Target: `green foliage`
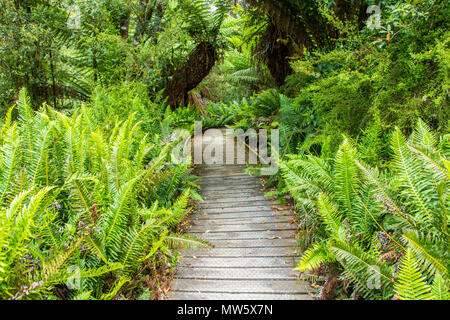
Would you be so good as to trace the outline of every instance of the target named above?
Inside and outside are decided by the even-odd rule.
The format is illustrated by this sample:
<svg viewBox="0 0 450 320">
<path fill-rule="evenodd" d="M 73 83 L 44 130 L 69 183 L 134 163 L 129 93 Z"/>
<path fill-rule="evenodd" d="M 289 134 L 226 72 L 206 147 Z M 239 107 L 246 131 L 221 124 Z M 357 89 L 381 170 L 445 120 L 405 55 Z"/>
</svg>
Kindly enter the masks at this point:
<svg viewBox="0 0 450 320">
<path fill-rule="evenodd" d="M 394 155 L 389 164 L 390 170 L 381 171 L 364 164 L 349 140 L 345 139 L 333 160 L 326 160 L 310 155 L 296 156 L 281 163 L 281 171 L 287 189 L 292 195 L 302 213 L 303 227 L 311 237 L 298 267 L 301 271 L 316 270 L 324 264 L 341 264 L 341 276 L 352 283 L 357 293 L 370 299 L 391 298 L 396 292 L 400 299 L 431 299 L 431 285 L 434 279 L 435 296 L 447 297 L 449 288 L 448 227 L 449 188 L 448 168 L 444 169 L 445 156 L 437 150 L 437 140 L 422 121 L 418 121 L 416 128 L 410 139 L 406 140 L 398 129 L 393 133 L 391 145 Z M 375 277 L 380 280 L 378 287 L 369 286 Z M 398 258 L 403 255 L 403 261 L 397 274 Z"/>
<path fill-rule="evenodd" d="M 430 293 L 431 289 L 421 271 L 416 261 L 415 260 L 411 250 L 407 250 L 402 262 L 398 275 L 398 282 L 395 287 L 395 290 L 400 300 L 430 300 Z"/>
<path fill-rule="evenodd" d="M 341 142 L 339 134 L 330 134 L 338 132 L 359 140 L 365 145 L 366 159 L 375 165 L 381 165 L 389 156 L 388 152 L 389 138 L 384 133 L 394 126 L 411 133 L 418 116 L 441 134 L 446 133 L 449 121 L 447 109 L 448 104 L 448 43 L 449 35 L 442 20 L 446 5 L 438 1 L 423 2 L 397 1 L 382 8 L 382 30 L 369 31 L 366 27 L 355 37 L 346 39 L 346 43 L 330 51 L 309 52 L 302 58 L 290 63 L 296 73 L 287 79 L 285 86 L 290 96 L 294 96 L 300 105 L 313 109 L 319 121 L 316 125 L 316 134 L 322 135 L 322 145 L 328 137 L 332 139 L 333 153 Z M 430 10 L 436 13 L 430 15 Z"/>
<path fill-rule="evenodd" d="M 147 276 L 150 268 L 166 257 L 176 263 L 179 248 L 203 246 L 198 240 L 179 234 L 179 223 L 188 213 L 189 199 L 202 200 L 189 164 L 172 164 L 169 157 L 176 143 L 172 132 L 179 127 L 192 132 L 194 121 L 202 120 L 204 128 L 229 126 L 242 129 L 280 129 L 281 173 L 268 179 L 268 187 L 277 184 L 279 200 L 288 191 L 293 197 L 301 218 L 300 247 L 305 249 L 297 270 L 333 274 L 356 295 L 368 299 L 449 299 L 449 278 L 448 227 L 450 151 L 449 120 L 449 60 L 448 1 L 325 1 L 263 0 L 229 1 L 190 0 L 2 1 L 0 16 L 0 138 L 0 299 L 112 299 L 129 292 L 139 299 L 150 298 L 150 291 L 139 286 L 139 278 Z M 171 110 L 163 99 L 163 91 L 199 44 L 207 44 L 214 53 L 212 71 L 193 92 L 195 105 Z M 381 28 L 370 29 L 365 26 L 366 6 L 373 4 L 381 6 Z M 68 23 L 73 14 L 74 4 L 81 15 L 80 25 L 73 28 Z M 193 74 L 205 64 L 188 66 Z"/>
<path fill-rule="evenodd" d="M 177 225 L 187 214 L 188 200 L 196 186 L 192 179 L 187 165 L 177 166 L 169 163 L 170 150 L 175 142 L 159 143 L 158 132 L 143 133 L 145 114 L 146 102 L 131 94 L 122 96 L 131 87 L 126 87 L 117 95 L 99 90 L 93 98 L 92 106 L 79 108 L 70 117 L 46 105 L 38 112 L 32 111 L 29 96 L 24 88 L 17 102 L 19 117 L 18 122 L 6 122 L 2 128 L 0 155 L 0 183 L 1 187 L 0 206 L 0 276 L 1 298 L 24 299 L 46 299 L 55 297 L 55 286 L 68 286 L 64 299 L 99 298 L 113 298 L 129 279 L 159 252 L 168 253 L 172 244 L 185 242 L 190 246 L 203 246 L 200 242 L 177 235 Z M 99 111 L 107 107 L 108 113 Z"/>
</svg>

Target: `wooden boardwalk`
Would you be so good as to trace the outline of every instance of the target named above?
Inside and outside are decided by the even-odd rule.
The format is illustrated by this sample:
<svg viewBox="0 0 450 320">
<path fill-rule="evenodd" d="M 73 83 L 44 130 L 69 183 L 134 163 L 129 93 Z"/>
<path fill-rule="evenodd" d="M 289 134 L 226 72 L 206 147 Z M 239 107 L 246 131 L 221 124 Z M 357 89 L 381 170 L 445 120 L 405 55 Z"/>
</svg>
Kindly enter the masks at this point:
<svg viewBox="0 0 450 320">
<path fill-rule="evenodd" d="M 202 165 L 197 167 L 197 174 L 202 177 L 201 186 L 201 194 L 205 201 L 199 204 L 192 218 L 191 234 L 208 241 L 215 248 L 190 250 L 184 252 L 176 270 L 171 299 L 180 300 L 253 300 L 277 300 L 281 299 L 298 300 L 311 300 L 307 283 L 298 279 L 299 273 L 293 270 L 297 257 L 295 237 L 296 225 L 290 222 L 295 218 L 290 211 L 280 208 L 277 203 L 264 197 L 260 178 L 244 174 L 245 165 Z M 218 138 L 209 143 L 226 143 Z"/>
</svg>

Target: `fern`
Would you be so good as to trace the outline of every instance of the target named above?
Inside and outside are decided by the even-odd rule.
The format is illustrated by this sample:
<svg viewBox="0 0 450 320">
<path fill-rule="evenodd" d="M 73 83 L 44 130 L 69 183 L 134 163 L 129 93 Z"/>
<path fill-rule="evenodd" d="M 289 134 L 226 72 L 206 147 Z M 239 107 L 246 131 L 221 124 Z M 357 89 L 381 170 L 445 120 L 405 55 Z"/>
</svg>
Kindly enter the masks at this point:
<svg viewBox="0 0 450 320">
<path fill-rule="evenodd" d="M 209 244 L 204 241 L 191 236 L 183 235 L 172 235 L 167 237 L 166 236 L 165 241 L 169 247 L 177 249 L 189 249 L 208 248 L 212 248 L 212 245 Z"/>
<path fill-rule="evenodd" d="M 430 180 L 427 176 L 422 173 L 420 162 L 415 161 L 410 151 L 406 145 L 404 138 L 398 128 L 393 135 L 393 148 L 395 153 L 394 166 L 400 180 L 402 191 L 409 200 L 408 204 L 412 212 L 416 214 L 416 217 L 424 223 L 428 220 L 428 221 L 432 220 L 432 214 L 435 209 L 432 194 L 428 194 L 424 191 L 433 187 Z"/>
<path fill-rule="evenodd" d="M 308 270 L 314 270 L 320 267 L 324 263 L 329 263 L 335 261 L 333 254 L 330 252 L 330 248 L 325 244 L 320 243 L 316 243 L 310 248 L 304 252 L 299 263 L 295 269 L 304 272 Z"/>
<path fill-rule="evenodd" d="M 134 187 L 137 179 L 134 179 L 125 184 L 119 193 L 117 198 L 114 203 L 104 214 L 101 218 L 101 226 L 103 234 L 102 242 L 104 243 L 106 252 L 114 261 L 118 261 L 123 232 L 126 226 L 129 222 L 134 209 Z"/>
<path fill-rule="evenodd" d="M 407 250 L 402 262 L 398 275 L 398 280 L 395 286 L 395 290 L 400 300 L 429 300 L 431 297 L 430 293 L 431 289 L 430 285 L 426 281 L 424 276 L 423 276 L 417 263 L 415 260 L 411 250 Z"/>
<path fill-rule="evenodd" d="M 337 153 L 335 160 L 336 162 L 335 167 L 336 191 L 343 208 L 345 209 L 347 213 L 351 213 L 355 205 L 356 196 L 355 195 L 358 187 L 357 180 L 357 168 L 354 162 L 356 153 L 349 141 L 345 139 Z"/>
<path fill-rule="evenodd" d="M 389 269 L 385 264 L 377 263 L 377 257 L 363 250 L 355 243 L 352 244 L 339 242 L 332 242 L 331 249 L 337 259 L 345 269 L 349 279 L 355 286 L 358 291 L 363 294 L 363 297 L 379 299 L 389 296 L 393 284 L 391 271 Z M 377 280 L 378 278 L 379 284 L 376 283 L 372 284 L 373 280 Z"/>
<path fill-rule="evenodd" d="M 431 234 L 426 234 L 416 231 L 404 231 L 403 236 L 407 242 L 411 252 L 414 253 L 415 257 L 425 266 L 432 275 L 438 272 L 445 276 L 448 280 L 449 268 L 449 255 L 445 238 L 438 237 Z"/>
<path fill-rule="evenodd" d="M 400 298 L 431 298 L 431 282 L 435 283 L 435 296 L 445 297 L 445 286 L 448 279 L 449 262 L 447 246 L 448 236 L 448 181 L 446 161 L 436 149 L 436 138 L 420 120 L 415 131 L 408 142 L 397 129 L 392 138 L 393 159 L 391 165 L 393 171 L 371 168 L 360 160 L 356 149 L 345 139 L 332 162 L 312 156 L 288 156 L 290 160 L 282 162 L 280 166 L 284 183 L 302 211 L 301 216 L 305 221 L 302 235 L 307 235 L 313 244 L 304 252 L 297 269 L 303 271 L 314 270 L 325 264 L 339 263 L 342 267 L 342 277 L 351 282 L 354 287 L 364 298 L 377 299 L 393 298 L 394 291 L 402 290 Z M 392 272 L 396 262 L 406 252 L 406 258 L 399 276 L 395 277 Z M 414 281 L 418 281 L 418 293 L 411 292 L 411 296 L 406 295 L 407 286 L 413 287 Z M 380 286 L 371 288 L 368 284 L 375 279 L 380 279 Z M 427 288 L 421 292 L 421 282 Z M 412 275 L 408 283 L 408 271 Z"/>
<path fill-rule="evenodd" d="M 450 300 L 450 289 L 448 285 L 440 274 L 436 274 L 431 288 L 431 296 L 432 300 Z"/>
<path fill-rule="evenodd" d="M 0 200 L 0 204 L 2 204 L 7 200 L 11 198 L 11 190 L 15 190 L 14 184 L 17 184 L 13 180 L 16 174 L 19 169 L 19 165 L 22 158 L 21 139 L 19 135 L 18 137 L 17 127 L 18 126 L 14 125 L 6 132 L 5 143 L 1 150 L 1 168 Z"/>
</svg>

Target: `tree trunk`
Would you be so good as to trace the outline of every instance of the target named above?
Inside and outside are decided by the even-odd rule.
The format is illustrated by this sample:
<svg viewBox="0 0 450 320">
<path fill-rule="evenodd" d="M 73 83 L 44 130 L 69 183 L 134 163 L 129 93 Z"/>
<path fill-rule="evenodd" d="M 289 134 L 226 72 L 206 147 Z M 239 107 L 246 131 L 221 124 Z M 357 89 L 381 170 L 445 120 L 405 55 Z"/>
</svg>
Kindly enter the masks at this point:
<svg viewBox="0 0 450 320">
<path fill-rule="evenodd" d="M 270 23 L 265 33 L 262 37 L 259 45 L 262 52 L 268 68 L 278 87 L 282 86 L 284 84 L 286 77 L 294 72 L 289 63 L 289 57 L 294 56 L 294 51 L 288 35 L 278 28 L 275 23 Z"/>
<path fill-rule="evenodd" d="M 190 54 L 187 60 L 180 69 L 176 70 L 171 80 L 167 85 L 165 89 L 165 94 L 168 99 L 168 103 L 173 109 L 187 104 L 188 93 L 199 85 L 205 77 L 209 74 L 217 59 L 217 50 L 214 46 L 207 42 L 201 42 Z"/>
<path fill-rule="evenodd" d="M 129 31 L 129 27 L 130 21 L 128 17 L 127 18 L 127 19 L 121 22 L 120 31 L 120 32 L 122 39 L 126 40 L 128 39 Z"/>
</svg>

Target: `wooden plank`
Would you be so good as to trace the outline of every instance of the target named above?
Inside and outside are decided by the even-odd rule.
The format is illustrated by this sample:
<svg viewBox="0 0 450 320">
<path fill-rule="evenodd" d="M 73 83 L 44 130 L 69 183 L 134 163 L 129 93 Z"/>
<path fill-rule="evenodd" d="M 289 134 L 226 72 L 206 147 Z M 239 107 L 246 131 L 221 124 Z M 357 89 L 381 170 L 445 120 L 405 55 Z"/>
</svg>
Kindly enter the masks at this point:
<svg viewBox="0 0 450 320">
<path fill-rule="evenodd" d="M 264 257 L 293 256 L 299 256 L 299 251 L 289 246 L 290 247 L 279 247 L 259 248 L 261 247 L 253 248 L 223 248 L 201 249 L 190 250 L 183 253 L 183 257 L 212 257 L 210 256 L 217 257 Z"/>
<path fill-rule="evenodd" d="M 213 280 L 177 279 L 172 287 L 175 291 L 208 293 L 210 292 L 215 293 L 219 292 L 224 293 L 264 293 L 287 294 L 307 294 L 308 292 L 305 283 L 301 281 L 285 280 Z"/>
<path fill-rule="evenodd" d="M 246 197 L 256 197 L 263 196 L 263 194 L 258 191 L 254 191 L 253 187 L 252 189 L 239 189 L 232 191 L 227 191 L 223 190 L 219 191 L 204 193 L 206 192 L 199 192 L 199 193 L 202 197 L 204 200 L 204 202 L 198 202 L 201 203 L 212 201 L 219 201 L 226 198 L 230 199 L 231 198 L 237 198 L 235 199 Z"/>
<path fill-rule="evenodd" d="M 197 164 L 195 165 L 194 166 L 194 170 L 203 170 L 201 169 L 207 170 L 211 170 L 211 171 L 219 169 L 232 169 L 237 170 L 242 168 L 243 169 L 247 168 L 245 164 L 222 164 L 216 165 Z"/>
<path fill-rule="evenodd" d="M 239 239 L 256 240 L 265 239 L 272 240 L 280 238 L 283 239 L 295 238 L 296 233 L 293 229 L 289 231 L 267 231 L 263 232 L 259 231 L 245 232 L 238 232 L 204 233 L 199 233 L 194 235 L 198 237 L 207 241 L 211 240 L 230 239 L 228 240 Z"/>
<path fill-rule="evenodd" d="M 205 201 L 216 200 L 220 200 L 226 198 L 254 197 L 261 196 L 264 194 L 257 190 L 253 188 L 249 189 L 242 189 L 230 191 L 212 192 L 208 192 L 200 191 L 199 193 L 203 198 Z"/>
<path fill-rule="evenodd" d="M 197 182 L 198 185 L 203 189 L 207 188 L 212 191 L 217 192 L 244 189 L 253 188 L 257 189 L 261 188 L 261 185 L 255 182 L 244 182 L 238 183 L 240 182 L 233 183 L 229 182 L 227 183 L 221 182 L 223 183 L 215 182 L 216 183 Z"/>
<path fill-rule="evenodd" d="M 245 169 L 247 165 L 237 164 L 213 164 L 209 165 L 203 164 L 195 164 L 193 168 L 195 172 L 202 170 L 208 171 L 206 170 L 208 170 L 212 172 L 215 170 L 226 170 L 224 169 L 236 170 Z"/>
<path fill-rule="evenodd" d="M 254 182 L 261 183 L 261 182 L 260 178 L 246 175 L 236 175 L 232 176 L 229 175 L 225 176 L 215 176 L 217 177 L 211 176 L 202 176 L 201 179 L 202 182 L 219 182 L 217 183 L 224 182 L 233 182 L 237 183 L 242 182 Z"/>
<path fill-rule="evenodd" d="M 256 189 L 254 185 L 248 186 L 244 186 L 243 188 L 239 188 L 235 187 L 236 188 L 231 189 L 223 185 L 220 187 L 224 187 L 222 189 L 218 189 L 210 187 L 208 188 L 204 188 L 200 189 L 200 193 L 205 194 L 219 194 L 216 192 L 220 191 L 219 195 L 231 193 L 232 194 L 240 194 L 246 192 L 257 192 L 262 195 L 264 194 L 264 191 L 260 191 L 263 190 L 261 185 L 258 185 L 258 189 L 257 187 Z"/>
<path fill-rule="evenodd" d="M 196 258 L 186 257 L 180 261 L 180 265 L 191 267 L 217 267 L 224 268 L 222 267 L 237 268 L 245 268 L 256 267 L 261 268 L 286 267 L 290 267 L 294 268 L 299 260 L 298 258 L 292 257 L 281 256 L 279 257 L 200 257 Z"/>
<path fill-rule="evenodd" d="M 229 239 L 217 239 L 208 241 L 208 243 L 212 245 L 216 248 L 240 248 L 244 247 L 251 248 L 258 248 L 279 247 L 290 246 L 293 248 L 297 246 L 297 241 L 292 238 L 288 239 L 261 239 L 257 241 L 253 240 L 237 239 L 233 240 Z"/>
<path fill-rule="evenodd" d="M 203 220 L 203 219 L 208 220 L 224 220 L 244 218 L 268 217 L 290 217 L 294 218 L 295 217 L 291 212 L 287 211 L 280 211 L 262 210 L 257 212 L 253 211 L 231 212 L 215 213 L 211 213 L 197 212 L 192 215 L 192 219 Z"/>
<path fill-rule="evenodd" d="M 256 177 L 252 177 L 243 173 L 236 172 L 234 173 L 229 172 L 225 171 L 219 172 L 216 171 L 214 175 L 212 174 L 207 175 L 203 174 L 200 177 L 201 181 L 248 181 L 261 181 Z"/>
<path fill-rule="evenodd" d="M 274 279 L 293 280 L 297 280 L 299 276 L 299 272 L 288 267 L 284 268 L 279 267 L 273 268 L 259 268 L 255 267 L 251 268 L 206 268 L 202 267 L 196 268 L 187 268 L 181 267 L 177 269 L 176 275 L 177 279 L 192 279 L 225 280 L 229 279 L 232 280 L 244 280 L 248 279 L 257 280 L 269 280 Z"/>
<path fill-rule="evenodd" d="M 225 179 L 236 178 L 240 178 L 244 180 L 250 177 L 243 172 L 237 172 L 233 170 L 215 170 L 213 171 L 201 171 L 197 172 L 197 175 L 201 176 L 202 181 L 203 180 L 208 179 Z"/>
<path fill-rule="evenodd" d="M 244 188 L 253 188 L 257 189 L 261 188 L 261 184 L 255 181 L 216 181 L 210 182 L 202 181 L 198 181 L 197 183 L 200 187 L 204 189 L 207 188 L 218 192 L 226 190 L 230 191 L 231 190 L 238 190 Z"/>
<path fill-rule="evenodd" d="M 205 164 L 201 165 L 196 165 L 194 166 L 194 170 L 208 170 L 212 171 L 217 170 L 245 170 L 246 168 L 246 164 L 228 164 L 224 163 L 226 164 L 214 165 L 207 165 Z"/>
<path fill-rule="evenodd" d="M 206 186 L 206 184 L 203 185 L 202 190 L 206 190 L 209 192 L 233 191 L 237 191 L 241 189 L 245 189 L 246 190 L 251 189 L 255 189 L 259 190 L 262 186 L 261 184 L 253 183 L 243 183 L 234 185 L 231 189 L 229 185 L 225 186 L 222 182 L 222 184 L 215 184 L 213 187 L 212 185 Z"/>
<path fill-rule="evenodd" d="M 256 176 L 251 176 L 244 173 L 236 173 L 231 175 L 227 174 L 218 174 L 214 176 L 210 175 L 211 176 L 200 176 L 201 181 L 218 181 L 216 182 L 225 181 L 237 181 L 235 182 L 244 181 L 250 181 L 261 182 L 261 178 Z"/>
<path fill-rule="evenodd" d="M 214 208 L 231 208 L 235 207 L 237 208 L 253 206 L 276 206 L 276 203 L 271 203 L 268 199 L 254 200 L 248 200 L 241 198 L 240 200 L 236 200 L 233 202 L 222 202 L 220 199 L 216 200 L 212 200 L 198 203 L 198 204 L 197 208 L 200 210 Z"/>
<path fill-rule="evenodd" d="M 274 222 L 283 223 L 291 223 L 295 217 L 287 216 L 281 216 L 265 215 L 267 216 L 251 217 L 246 218 L 226 219 L 214 219 L 210 218 L 202 219 L 192 219 L 193 225 L 201 225 L 205 226 L 213 224 L 229 225 L 244 224 L 259 224 L 276 223 Z"/>
<path fill-rule="evenodd" d="M 203 233 L 208 232 L 212 233 L 221 232 L 239 232 L 260 231 L 262 232 L 278 230 L 297 230 L 298 227 L 296 225 L 287 223 L 280 223 L 274 222 L 276 223 L 256 224 L 248 223 L 250 224 L 225 225 L 217 224 L 199 225 L 195 225 L 191 227 L 190 232 L 194 234 L 199 233 Z"/>
<path fill-rule="evenodd" d="M 202 207 L 201 212 L 204 213 L 222 213 L 220 214 L 227 213 L 245 212 L 252 211 L 256 212 L 261 211 L 271 211 L 272 209 L 270 205 L 260 205 L 258 206 L 249 206 L 233 208 L 227 208 L 226 210 L 219 208 L 209 208 L 203 209 Z"/>
<path fill-rule="evenodd" d="M 232 165 L 228 166 L 224 166 L 213 168 L 207 167 L 199 168 L 195 169 L 195 173 L 199 175 L 206 176 L 223 176 L 228 175 L 228 174 L 232 176 L 235 175 L 246 175 L 245 171 L 246 167 L 243 165 L 233 166 L 235 165 Z"/>
<path fill-rule="evenodd" d="M 198 203 L 201 208 L 203 205 L 214 204 L 226 204 L 231 203 L 231 204 L 239 202 L 251 202 L 268 201 L 269 199 L 261 195 L 254 196 L 250 196 L 246 194 L 244 195 L 238 192 L 233 197 L 222 195 L 224 197 L 218 199 L 214 198 L 209 199 L 206 195 L 203 200 L 209 200 L 202 203 Z"/>
<path fill-rule="evenodd" d="M 274 204 L 267 201 L 268 200 L 258 201 L 248 201 L 242 200 L 244 201 L 237 201 L 234 203 L 224 203 L 216 202 L 200 203 L 197 207 L 198 210 L 209 209 L 222 209 L 227 212 L 229 208 L 246 208 L 250 206 L 264 206 L 268 205 L 270 206 L 274 206 Z"/>
<path fill-rule="evenodd" d="M 274 300 L 272 301 L 281 300 L 314 300 L 311 295 L 305 294 L 260 294 L 238 293 L 211 293 L 185 292 L 181 292 L 173 292 L 171 299 L 176 300 L 227 300 L 231 301 L 238 300 L 246 300 L 250 301 L 255 300 Z"/>
<path fill-rule="evenodd" d="M 244 209 L 240 211 L 245 211 L 249 210 L 247 208 L 251 206 L 259 206 L 263 207 L 267 206 L 271 207 L 275 207 L 273 203 L 271 203 L 266 200 L 264 201 L 240 201 L 233 204 L 234 203 L 219 203 L 221 202 L 213 203 L 215 202 L 207 203 L 203 203 L 205 204 L 199 203 L 197 206 L 197 211 L 209 210 L 210 209 L 221 209 L 225 212 L 229 212 L 228 208 L 229 209 L 233 209 L 244 208 Z M 277 210 L 272 210 L 275 211 Z"/>
</svg>

